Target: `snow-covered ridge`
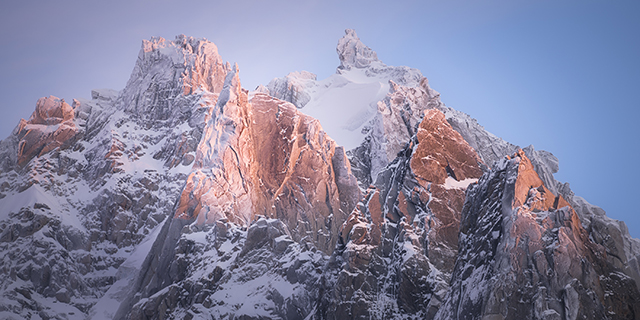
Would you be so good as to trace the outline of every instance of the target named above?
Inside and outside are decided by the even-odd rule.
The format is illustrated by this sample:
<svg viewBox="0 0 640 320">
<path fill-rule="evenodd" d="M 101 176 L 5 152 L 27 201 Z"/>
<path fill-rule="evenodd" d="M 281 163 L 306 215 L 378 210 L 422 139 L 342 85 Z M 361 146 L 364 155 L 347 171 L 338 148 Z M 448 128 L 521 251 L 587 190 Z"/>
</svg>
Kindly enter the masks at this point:
<svg viewBox="0 0 640 320">
<path fill-rule="evenodd" d="M 599 317 L 640 313 L 635 301 L 640 301 L 640 241 L 630 238 L 625 223 L 613 220 L 553 178 L 559 161 L 550 153 L 528 147 L 509 158 L 517 147 L 489 133 L 470 116 L 445 106 L 418 69 L 385 65 L 351 30 L 347 30 L 336 48 L 341 61 L 336 74 L 320 81 L 310 72 L 293 72 L 250 93 L 241 87 L 238 66 L 223 62 L 213 42 L 179 35 L 173 42 L 158 38 L 144 41 L 130 79 L 123 91 L 93 90 L 91 100 L 77 99 L 70 105 L 55 97 L 41 98 L 31 119 L 22 121 L 0 146 L 0 318 L 137 319 L 184 318 L 388 319 L 451 318 L 454 309 L 476 317 L 502 317 L 498 310 L 475 307 L 510 305 L 509 310 L 533 310 L 513 318 L 575 318 L 581 310 L 596 310 Z M 498 283 L 509 294 L 503 299 L 484 298 Z M 60 128 L 74 128 L 69 136 L 57 134 Z M 617 296 L 631 303 L 616 305 Z"/>
<path fill-rule="evenodd" d="M 317 80 L 315 75 L 305 71 L 291 73 L 285 77 L 272 80 L 266 87 L 271 95 L 291 102 L 298 107 L 305 113 L 319 120 L 325 131 L 347 150 L 353 149 L 361 145 L 371 126 L 371 122 L 379 112 L 378 102 L 382 101 L 391 90 L 390 81 L 406 86 L 417 87 L 423 77 L 419 70 L 406 67 L 394 67 L 386 65 L 378 59 L 376 53 L 360 41 L 353 29 L 346 29 L 344 37 L 339 40 L 337 50 L 341 63 L 334 75 L 322 80 Z"/>
</svg>

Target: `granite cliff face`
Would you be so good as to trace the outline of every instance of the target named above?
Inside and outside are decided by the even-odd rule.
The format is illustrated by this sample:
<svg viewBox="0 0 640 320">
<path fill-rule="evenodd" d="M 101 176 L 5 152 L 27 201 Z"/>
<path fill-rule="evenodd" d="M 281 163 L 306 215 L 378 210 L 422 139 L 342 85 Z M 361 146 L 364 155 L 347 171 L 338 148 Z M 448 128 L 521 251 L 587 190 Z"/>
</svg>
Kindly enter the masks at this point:
<svg viewBox="0 0 640 320">
<path fill-rule="evenodd" d="M 214 43 L 181 35 L 171 42 L 159 37 L 144 41 L 131 77 L 123 91 L 93 90 L 91 100 L 75 99 L 71 104 L 52 96 L 40 99 L 30 120 L 22 120 L 7 139 L 0 141 L 0 249 L 3 259 L 0 282 L 0 318 L 144 319 L 635 319 L 640 312 L 640 241 L 631 238 L 623 222 L 607 218 L 603 210 L 574 195 L 569 186 L 553 179 L 559 162 L 551 153 L 529 147 L 521 149 L 487 132 L 472 117 L 445 106 L 418 69 L 388 66 L 349 29 L 336 46 L 340 63 L 335 74 L 322 81 L 307 71 L 293 72 L 251 92 L 241 88 L 239 66 L 223 62 Z"/>
<path fill-rule="evenodd" d="M 241 88 L 236 67 L 228 76 L 213 115 L 205 127 L 203 139 L 198 147 L 194 166 L 178 203 L 175 217 L 195 221 L 200 224 L 211 224 L 223 218 L 237 224 L 248 225 L 256 216 L 260 215 L 285 221 L 297 241 L 305 239 L 326 253 L 330 253 L 335 245 L 338 229 L 359 198 L 359 191 L 343 149 L 324 133 L 318 121 L 297 111 L 293 105 L 261 93 L 254 93 L 249 100 L 246 92 Z"/>
<path fill-rule="evenodd" d="M 55 97 L 41 98 L 36 105 L 36 110 L 28 121 L 22 120 L 10 137 L 0 142 L 2 155 L 0 221 L 0 250 L 5 258 L 3 264 L 1 318 L 20 318 L 39 317 L 44 319 L 63 317 L 83 319 L 88 316 L 110 318 L 125 294 L 129 283 L 136 275 L 160 224 L 171 213 L 195 158 L 196 148 L 202 136 L 205 120 L 211 112 L 224 80 L 216 87 L 213 80 L 231 67 L 220 64 L 214 45 L 209 42 L 181 36 L 174 41 L 157 38 L 144 42 L 136 65 L 126 88 L 120 92 L 104 89 L 92 91 L 92 100 L 77 99 L 70 105 Z M 185 86 L 199 81 L 206 84 L 186 95 Z M 193 54 L 195 43 L 201 43 L 197 53 Z M 209 60 L 217 61 L 212 69 Z"/>
<path fill-rule="evenodd" d="M 480 168 L 481 161 L 475 152 L 446 121 L 443 113 L 436 109 L 428 109 L 410 143 L 386 169 L 381 172 L 375 185 L 369 188 L 364 199 L 352 213 L 342 228 L 340 242 L 325 273 L 323 286 L 326 290 L 317 317 L 322 319 L 363 318 L 373 317 L 378 318 L 433 317 L 444 298 L 458 248 L 458 232 L 465 188 L 483 174 Z"/>
<path fill-rule="evenodd" d="M 447 298 L 435 319 L 483 319 L 487 317 L 506 319 L 634 319 L 640 310 L 638 288 L 635 281 L 607 260 L 606 248 L 592 240 L 571 205 L 560 195 L 553 194 L 544 184 L 523 151 L 519 150 L 512 158 L 505 158 L 482 177 L 478 183 L 469 188 L 462 213 L 462 221 L 460 229 L 460 247 Z"/>
<path fill-rule="evenodd" d="M 36 156 L 44 155 L 50 151 L 58 148 L 63 149 L 70 146 L 79 132 L 79 128 L 75 125 L 74 118 L 74 109 L 64 101 L 52 96 L 39 99 L 36 105 L 36 109 L 28 121 L 21 121 L 17 129 L 17 137 L 20 141 L 18 144 L 17 164 L 21 166 Z"/>
<path fill-rule="evenodd" d="M 341 63 L 335 74 L 323 80 L 317 81 L 315 75 L 305 71 L 291 73 L 285 77 L 273 79 L 265 89 L 270 95 L 292 102 L 304 112 L 318 119 L 327 133 L 344 146 L 359 184 L 364 189 L 374 182 L 379 172 L 396 157 L 414 134 L 426 108 L 444 106 L 439 99 L 439 93 L 429 87 L 428 80 L 424 78 L 419 70 L 403 66 L 388 66 L 378 59 L 374 51 L 361 42 L 354 30 L 347 29 L 344 36 L 339 40 L 336 50 Z"/>
</svg>

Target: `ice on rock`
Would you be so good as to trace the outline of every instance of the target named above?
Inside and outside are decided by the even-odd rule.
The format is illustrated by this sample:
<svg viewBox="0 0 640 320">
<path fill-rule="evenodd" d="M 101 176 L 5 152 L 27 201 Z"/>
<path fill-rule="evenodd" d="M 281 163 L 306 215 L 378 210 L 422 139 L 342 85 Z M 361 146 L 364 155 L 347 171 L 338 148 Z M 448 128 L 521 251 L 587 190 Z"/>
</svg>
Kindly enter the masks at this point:
<svg viewBox="0 0 640 320">
<path fill-rule="evenodd" d="M 298 108 L 302 108 L 310 101 L 311 97 L 308 91 L 316 84 L 317 77 L 315 74 L 305 71 L 299 72 L 292 72 L 283 78 L 275 78 L 266 87 L 267 90 L 261 89 L 263 93 L 271 94 L 273 97 L 293 103 Z"/>
<path fill-rule="evenodd" d="M 348 28 L 336 49 L 341 62 L 335 74 L 321 80 L 308 71 L 294 72 L 249 92 L 241 87 L 238 67 L 222 60 L 213 42 L 181 35 L 170 41 L 158 37 L 144 41 L 129 81 L 123 90 L 95 89 L 89 99 L 74 99 L 71 105 L 53 96 L 40 99 L 30 120 L 22 119 L 10 136 L 0 142 L 0 274 L 0 318 L 135 319 L 185 318 L 375 319 L 536 318 L 553 319 L 561 317 L 630 318 L 640 313 L 640 240 L 631 238 L 624 222 L 614 220 L 553 178 L 559 160 L 549 152 L 517 147 L 488 132 L 470 116 L 445 106 L 417 68 L 388 66 Z"/>
<path fill-rule="evenodd" d="M 532 161 L 519 149 L 514 155 L 494 164 L 467 192 L 460 229 L 460 245 L 456 265 L 451 277 L 451 289 L 434 319 L 455 319 L 471 315 L 475 318 L 499 316 L 505 318 L 518 318 L 527 315 L 545 318 L 563 314 L 570 319 L 603 319 L 612 314 L 628 316 L 640 310 L 640 306 L 635 302 L 640 296 L 636 283 L 627 276 L 618 274 L 618 267 L 609 259 L 602 260 L 605 248 L 595 243 L 587 230 L 583 228 L 578 215 L 562 196 L 551 193 L 532 165 Z M 607 291 L 612 287 L 616 288 L 615 299 Z"/>
<path fill-rule="evenodd" d="M 12 258 L 3 262 L 3 272 L 18 276 L 1 278 L 0 309 L 12 308 L 20 319 L 38 313 L 45 318 L 84 318 L 121 274 L 127 274 L 125 284 L 117 283 L 122 287 L 138 273 L 141 263 L 130 263 L 133 253 L 144 255 L 138 248 L 170 213 L 189 172 L 204 125 L 221 89 L 223 80 L 230 67 L 222 62 L 214 45 L 206 40 L 179 36 L 174 42 L 156 38 L 143 43 L 136 66 L 124 90 L 96 89 L 91 92 L 92 99 L 74 99 L 72 106 L 53 96 L 40 99 L 31 118 L 20 123 L 11 135 L 0 143 L 0 235 L 0 256 Z M 111 315 L 127 295 L 115 292 L 95 310 L 101 315 L 108 309 Z M 23 292 L 29 304 L 13 308 L 17 292 Z"/>
<path fill-rule="evenodd" d="M 293 72 L 285 77 L 272 80 L 268 86 L 270 95 L 292 102 L 305 113 L 319 120 L 325 131 L 347 150 L 354 172 L 358 178 L 361 187 L 365 188 L 376 179 L 377 174 L 389 163 L 404 146 L 413 134 L 426 109 L 445 106 L 439 101 L 439 93 L 429 87 L 428 82 L 416 68 L 388 66 L 378 59 L 376 53 L 359 39 L 354 30 L 347 29 L 344 36 L 338 41 L 337 50 L 340 61 L 336 74 L 322 80 L 316 80 L 313 74 L 306 72 Z"/>
<path fill-rule="evenodd" d="M 129 80 L 118 100 L 120 107 L 141 117 L 148 117 L 160 120 L 165 120 L 178 116 L 180 111 L 170 107 L 172 102 L 180 95 L 187 96 L 199 90 L 204 90 L 214 94 L 220 93 L 226 75 L 230 70 L 230 66 L 224 63 L 218 52 L 217 47 L 206 39 L 189 37 L 180 34 L 174 41 L 168 41 L 160 37 L 144 40 L 136 64 Z"/>
<path fill-rule="evenodd" d="M 376 52 L 362 43 L 353 29 L 345 29 L 345 36 L 340 39 L 338 43 L 337 50 L 341 64 L 338 68 L 338 74 L 342 70 L 349 70 L 353 67 L 358 68 L 365 68 L 369 66 L 374 62 L 379 61 Z"/>
</svg>

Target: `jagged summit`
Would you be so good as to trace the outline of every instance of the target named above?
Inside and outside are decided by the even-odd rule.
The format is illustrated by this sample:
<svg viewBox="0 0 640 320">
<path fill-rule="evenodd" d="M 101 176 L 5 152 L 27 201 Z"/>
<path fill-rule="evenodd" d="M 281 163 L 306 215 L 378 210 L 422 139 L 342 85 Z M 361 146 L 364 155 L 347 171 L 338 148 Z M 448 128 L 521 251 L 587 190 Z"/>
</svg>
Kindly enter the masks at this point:
<svg viewBox="0 0 640 320">
<path fill-rule="evenodd" d="M 347 30 L 336 46 L 341 62 L 338 72 L 320 81 L 310 72 L 293 72 L 251 92 L 242 88 L 238 65 L 223 62 L 213 42 L 181 35 L 171 42 L 158 37 L 144 41 L 129 81 L 123 90 L 92 90 L 92 100 L 76 99 L 70 104 L 53 96 L 39 99 L 30 120 L 22 120 L 8 138 L 0 143 L 0 318 L 19 319 L 411 319 L 632 319 L 640 313 L 640 240 L 631 238 L 624 222 L 613 220 L 553 178 L 559 162 L 551 153 L 529 147 L 521 149 L 489 133 L 471 117 L 445 106 L 419 70 L 385 65 L 351 30 Z"/>
<path fill-rule="evenodd" d="M 424 78 L 419 70 L 403 66 L 388 66 L 378 59 L 376 53 L 360 41 L 353 29 L 347 29 L 344 36 L 339 40 L 336 49 L 341 62 L 336 74 L 322 80 L 317 80 L 315 75 L 306 71 L 291 73 L 285 77 L 272 80 L 267 86 L 270 95 L 291 102 L 307 114 L 319 120 L 326 132 L 345 148 L 363 189 L 374 181 L 379 171 L 396 157 L 397 152 L 401 150 L 415 131 L 425 109 L 439 105 L 439 93 L 429 87 L 428 81 Z M 405 102 L 395 99 L 405 95 L 409 97 Z"/>
<path fill-rule="evenodd" d="M 451 280 L 451 289 L 434 319 L 480 319 L 492 317 L 506 319 L 635 319 L 640 311 L 640 292 L 636 282 L 632 279 L 633 271 L 624 275 L 606 255 L 611 248 L 593 241 L 573 208 L 560 194 L 556 195 L 546 188 L 524 151 L 520 149 L 511 156 L 506 156 L 479 179 L 478 183 L 469 187 L 462 213 L 458 259 Z"/>
<path fill-rule="evenodd" d="M 17 163 L 20 167 L 24 165 L 35 156 L 39 156 L 47 153 L 57 148 L 62 148 L 70 146 L 75 140 L 79 131 L 74 121 L 75 116 L 73 108 L 63 100 L 53 96 L 40 98 L 36 105 L 36 109 L 28 120 L 21 119 L 17 129 L 16 135 L 20 141 L 18 147 Z M 74 106 L 78 103 L 75 100 Z"/>
<path fill-rule="evenodd" d="M 358 68 L 366 68 L 375 62 L 379 62 L 376 52 L 361 42 L 354 29 L 346 29 L 345 34 L 339 41 L 336 49 L 341 63 L 337 70 L 338 74 L 345 70 L 349 70 L 353 67 Z"/>
<path fill-rule="evenodd" d="M 187 96 L 200 90 L 204 90 L 216 94 L 221 92 L 226 74 L 231 71 L 231 66 L 228 62 L 224 63 L 215 44 L 203 38 L 196 38 L 179 35 L 172 42 L 160 37 L 154 37 L 149 40 L 143 40 L 141 49 L 132 74 L 117 103 L 125 110 L 140 116 L 160 120 L 165 120 L 171 118 L 175 111 L 171 106 L 174 100 L 181 96 Z"/>
</svg>

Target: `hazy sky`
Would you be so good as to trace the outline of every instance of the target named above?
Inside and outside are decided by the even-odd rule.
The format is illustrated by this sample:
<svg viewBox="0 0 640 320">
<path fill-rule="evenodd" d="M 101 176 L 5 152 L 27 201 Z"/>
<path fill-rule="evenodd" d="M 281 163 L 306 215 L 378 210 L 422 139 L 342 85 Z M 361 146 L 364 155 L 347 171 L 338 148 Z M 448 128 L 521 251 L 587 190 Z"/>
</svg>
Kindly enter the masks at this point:
<svg viewBox="0 0 640 320">
<path fill-rule="evenodd" d="M 170 39 L 181 34 L 207 38 L 217 44 L 223 59 L 239 64 L 242 85 L 249 90 L 298 69 L 315 72 L 320 80 L 333 73 L 339 64 L 335 47 L 345 28 L 354 28 L 363 42 L 377 52 L 380 59 L 389 65 L 405 65 L 420 69 L 447 105 L 470 114 L 491 132 L 522 147 L 532 144 L 538 149 L 549 150 L 561 160 L 557 180 L 570 182 L 573 190 L 591 202 L 604 208 L 610 217 L 624 220 L 635 237 L 640 237 L 640 210 L 635 202 L 640 179 L 639 150 L 640 126 L 637 122 L 640 110 L 640 1 L 542 1 L 225 1 L 127 1 L 2 1 L 0 5 L 0 111 L 0 139 L 8 136 L 20 119 L 29 117 L 39 97 L 53 95 L 70 100 L 77 97 L 89 98 L 92 88 L 123 89 L 135 62 L 142 40 L 158 35 Z"/>
</svg>

